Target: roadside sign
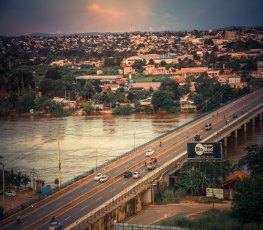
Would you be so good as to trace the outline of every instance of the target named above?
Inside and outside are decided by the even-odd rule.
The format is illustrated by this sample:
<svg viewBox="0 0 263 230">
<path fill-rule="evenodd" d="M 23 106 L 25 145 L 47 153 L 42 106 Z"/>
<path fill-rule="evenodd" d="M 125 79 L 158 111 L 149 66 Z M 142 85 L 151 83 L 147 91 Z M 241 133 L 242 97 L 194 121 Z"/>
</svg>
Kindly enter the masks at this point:
<svg viewBox="0 0 263 230">
<path fill-rule="evenodd" d="M 215 142 L 213 143 L 187 143 L 187 159 L 190 160 L 221 160 L 223 157 L 222 147 L 222 143 L 220 142 Z"/>
<path fill-rule="evenodd" d="M 222 199 L 224 198 L 223 191 L 223 189 L 213 188 L 206 188 L 206 197 L 214 197 Z"/>
</svg>

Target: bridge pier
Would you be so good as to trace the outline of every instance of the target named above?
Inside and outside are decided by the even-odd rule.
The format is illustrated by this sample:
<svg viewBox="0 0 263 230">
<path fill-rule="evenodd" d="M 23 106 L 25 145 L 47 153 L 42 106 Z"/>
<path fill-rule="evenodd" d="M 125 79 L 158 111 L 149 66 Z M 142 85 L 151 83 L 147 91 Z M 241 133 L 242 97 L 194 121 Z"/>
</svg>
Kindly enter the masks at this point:
<svg viewBox="0 0 263 230">
<path fill-rule="evenodd" d="M 247 124 L 244 124 L 244 132 L 248 131 L 247 130 Z"/>
<path fill-rule="evenodd" d="M 260 120 L 261 122 L 262 120 L 262 113 L 259 114 Z"/>
<path fill-rule="evenodd" d="M 224 140 L 224 147 L 227 147 L 227 137 L 225 137 Z"/>
<path fill-rule="evenodd" d="M 238 130 L 235 130 L 234 134 L 235 132 L 235 138 L 239 137 L 238 136 Z"/>
<path fill-rule="evenodd" d="M 255 126 L 255 118 L 253 118 L 252 121 L 252 125 Z"/>
</svg>

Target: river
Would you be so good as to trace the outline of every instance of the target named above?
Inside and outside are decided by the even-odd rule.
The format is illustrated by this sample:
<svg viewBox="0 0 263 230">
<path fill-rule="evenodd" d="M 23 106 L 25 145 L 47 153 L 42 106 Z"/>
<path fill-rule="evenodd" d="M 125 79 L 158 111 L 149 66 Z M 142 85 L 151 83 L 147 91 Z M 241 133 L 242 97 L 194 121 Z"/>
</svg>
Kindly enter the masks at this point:
<svg viewBox="0 0 263 230">
<path fill-rule="evenodd" d="M 58 178 L 58 150 L 60 150 L 61 160 L 62 183 L 63 183 L 93 168 L 146 142 L 164 133 L 193 119 L 199 115 L 194 113 L 178 113 L 176 114 L 134 114 L 125 116 L 100 115 L 83 117 L 43 118 L 38 118 L 30 117 L 26 118 L 4 119 L 0 119 L 0 154 L 3 158 L 1 160 L 7 169 L 13 168 L 32 175 L 33 168 L 39 179 L 43 179 L 47 184 L 53 183 L 55 178 Z M 237 141 L 231 137 L 229 140 L 229 147 L 224 150 L 231 163 L 236 163 L 240 156 L 244 154 L 243 150 L 246 145 L 255 143 L 262 144 L 263 136 L 262 122 L 254 127 L 248 125 L 248 130 L 246 135 L 242 134 Z"/>
</svg>

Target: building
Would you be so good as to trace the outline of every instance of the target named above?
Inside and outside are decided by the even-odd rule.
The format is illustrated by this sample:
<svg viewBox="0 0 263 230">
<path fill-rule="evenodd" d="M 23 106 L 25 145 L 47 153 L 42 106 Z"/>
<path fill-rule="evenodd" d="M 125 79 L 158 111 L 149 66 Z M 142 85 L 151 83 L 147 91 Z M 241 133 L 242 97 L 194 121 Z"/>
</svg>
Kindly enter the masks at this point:
<svg viewBox="0 0 263 230">
<path fill-rule="evenodd" d="M 257 67 L 258 73 L 262 73 L 263 71 L 263 61 L 257 61 Z"/>
<path fill-rule="evenodd" d="M 225 31 L 225 40 L 234 40 L 236 38 L 236 34 L 235 31 Z"/>
</svg>

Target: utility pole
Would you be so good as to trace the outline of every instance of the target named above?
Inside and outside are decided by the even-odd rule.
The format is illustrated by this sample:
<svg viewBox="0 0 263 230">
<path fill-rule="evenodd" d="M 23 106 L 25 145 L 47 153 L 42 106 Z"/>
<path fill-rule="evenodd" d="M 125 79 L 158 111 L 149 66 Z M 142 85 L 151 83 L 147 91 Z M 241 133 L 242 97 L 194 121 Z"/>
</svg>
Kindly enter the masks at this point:
<svg viewBox="0 0 263 230">
<path fill-rule="evenodd" d="M 135 148 L 135 131 L 134 133 L 134 150 Z"/>
<path fill-rule="evenodd" d="M 59 189 L 61 185 L 61 165 L 60 150 L 59 135 L 59 131 L 60 127 L 58 127 L 58 159 L 59 173 L 58 179 L 59 185 Z"/>
<path fill-rule="evenodd" d="M 96 150 L 96 172 L 97 170 L 97 148 Z"/>
<path fill-rule="evenodd" d="M 3 176 L 2 181 L 3 179 L 2 183 L 3 181 L 3 192 L 2 190 L 3 194 L 2 198 L 4 213 L 5 211 L 5 176 L 4 169 L 4 165 L 1 161 L 0 163 L 2 166 L 3 172 Z"/>
</svg>

